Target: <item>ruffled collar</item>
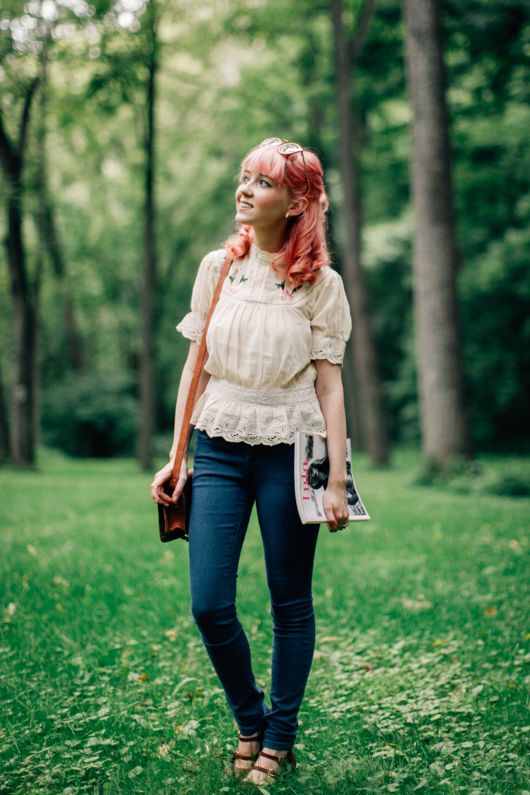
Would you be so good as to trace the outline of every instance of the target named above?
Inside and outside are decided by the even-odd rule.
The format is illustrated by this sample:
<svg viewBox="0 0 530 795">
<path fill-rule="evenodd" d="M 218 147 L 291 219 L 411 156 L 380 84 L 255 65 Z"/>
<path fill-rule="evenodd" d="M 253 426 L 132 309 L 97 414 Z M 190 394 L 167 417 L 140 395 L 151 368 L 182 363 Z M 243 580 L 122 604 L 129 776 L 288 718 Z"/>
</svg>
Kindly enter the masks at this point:
<svg viewBox="0 0 530 795">
<path fill-rule="evenodd" d="M 268 252 L 258 248 L 253 242 L 252 244 L 249 253 L 251 257 L 259 262 L 265 264 L 270 265 L 277 254 L 275 253 Z"/>
</svg>

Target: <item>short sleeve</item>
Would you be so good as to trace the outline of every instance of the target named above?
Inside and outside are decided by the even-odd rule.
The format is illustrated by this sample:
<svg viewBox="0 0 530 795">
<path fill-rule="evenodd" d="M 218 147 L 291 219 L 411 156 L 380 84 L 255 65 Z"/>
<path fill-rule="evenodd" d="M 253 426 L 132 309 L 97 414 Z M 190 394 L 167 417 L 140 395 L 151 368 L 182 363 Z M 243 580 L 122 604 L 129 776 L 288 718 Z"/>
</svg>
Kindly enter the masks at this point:
<svg viewBox="0 0 530 795">
<path fill-rule="evenodd" d="M 310 309 L 310 318 L 312 338 L 311 359 L 326 359 L 333 363 L 342 365 L 346 343 L 350 336 L 352 328 L 351 314 L 342 279 L 339 273 L 330 268 L 321 282 L 315 285 L 313 299 Z"/>
<path fill-rule="evenodd" d="M 202 260 L 199 266 L 192 291 L 191 302 L 191 311 L 186 314 L 175 328 L 186 338 L 193 341 L 200 342 L 204 328 L 206 319 L 211 303 L 217 282 L 226 253 L 223 248 L 208 253 Z"/>
</svg>

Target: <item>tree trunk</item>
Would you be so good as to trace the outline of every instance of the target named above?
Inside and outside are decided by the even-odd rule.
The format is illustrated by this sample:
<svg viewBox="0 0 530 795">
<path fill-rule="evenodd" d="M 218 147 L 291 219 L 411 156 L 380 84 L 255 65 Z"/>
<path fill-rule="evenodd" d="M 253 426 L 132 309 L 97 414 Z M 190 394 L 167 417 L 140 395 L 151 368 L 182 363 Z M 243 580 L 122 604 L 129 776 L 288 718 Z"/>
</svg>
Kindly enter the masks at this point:
<svg viewBox="0 0 530 795">
<path fill-rule="evenodd" d="M 454 222 L 451 167 L 439 0 L 405 0 L 407 70 L 413 111 L 413 145 L 411 163 L 411 174 L 415 224 L 413 261 L 414 279 L 414 300 L 422 444 L 425 463 L 441 469 L 446 468 L 454 457 L 470 455 L 471 447 L 464 397 L 456 295 L 457 254 Z"/>
<path fill-rule="evenodd" d="M 146 102 L 146 132 L 144 144 L 146 160 L 145 181 L 145 217 L 143 285 L 141 300 L 142 326 L 142 344 L 140 360 L 140 413 L 139 459 L 142 470 L 148 470 L 152 467 L 153 449 L 153 435 L 155 420 L 155 351 L 154 322 L 156 259 L 155 223 L 156 219 L 155 192 L 155 121 L 157 52 L 156 6 L 153 1 L 148 9 L 149 50 L 147 54 L 147 64 L 148 72 Z"/>
<path fill-rule="evenodd" d="M 11 456 L 15 464 L 23 466 L 33 465 L 35 461 L 35 438 L 34 434 L 35 388 L 36 324 L 34 303 L 27 276 L 22 228 L 21 187 L 20 178 L 15 183 L 8 186 L 8 212 L 7 255 L 11 280 L 11 288 L 13 303 L 14 335 L 14 349 L 11 406 Z"/>
<path fill-rule="evenodd" d="M 389 461 L 388 440 L 377 357 L 371 327 L 369 300 L 361 263 L 361 207 L 358 168 L 358 148 L 361 140 L 355 140 L 350 83 L 350 66 L 348 49 L 343 24 L 343 0 L 332 0 L 331 6 L 334 35 L 334 46 L 339 122 L 339 143 L 340 167 L 343 190 L 345 249 L 343 254 L 344 268 L 343 276 L 352 312 L 353 327 L 352 336 L 357 392 L 360 402 L 361 430 L 364 442 L 372 463 L 377 466 L 387 465 Z"/>
<path fill-rule="evenodd" d="M 76 316 L 73 298 L 56 222 L 54 208 L 47 189 L 43 198 L 42 208 L 44 225 L 44 241 L 54 274 L 58 281 L 63 315 L 63 328 L 66 341 L 66 349 L 69 367 L 79 372 L 84 368 L 83 344 Z"/>
<path fill-rule="evenodd" d="M 0 107 L 0 163 L 6 180 L 7 230 L 5 242 L 13 306 L 14 338 L 14 354 L 12 376 L 11 415 L 11 456 L 15 465 L 24 466 L 33 465 L 35 461 L 35 373 L 36 335 L 35 300 L 28 277 L 23 236 L 23 161 L 32 100 L 39 82 L 37 77 L 29 85 L 25 93 L 17 144 L 11 142 L 4 127 L 3 116 Z"/>
<path fill-rule="evenodd" d="M 35 327 L 34 382 L 34 392 L 35 396 L 33 418 L 35 446 L 37 449 L 40 439 L 40 407 L 41 387 L 40 344 L 41 340 L 40 295 L 46 248 L 45 241 L 45 218 L 44 211 L 46 196 L 47 165 L 46 158 L 46 116 L 48 67 L 48 51 L 45 43 L 40 55 L 40 76 L 39 111 L 35 134 L 37 154 L 36 173 L 36 192 L 38 200 L 38 208 L 36 221 L 38 246 L 37 247 L 35 272 L 33 284 L 35 315 L 34 319 Z"/>
<path fill-rule="evenodd" d="M 10 445 L 9 434 L 9 427 L 6 396 L 3 380 L 3 375 L 1 369 L 1 359 L 0 361 L 0 464 L 6 462 L 9 458 Z"/>
<path fill-rule="evenodd" d="M 58 282 L 62 309 L 62 319 L 69 364 L 76 371 L 82 371 L 84 362 L 82 340 L 77 321 L 73 298 L 68 278 L 67 269 L 58 233 L 54 209 L 48 188 L 47 160 L 45 134 L 43 129 L 39 149 L 40 162 L 38 180 L 39 206 L 38 225 L 42 251 L 46 252 L 52 267 L 52 271 Z"/>
</svg>

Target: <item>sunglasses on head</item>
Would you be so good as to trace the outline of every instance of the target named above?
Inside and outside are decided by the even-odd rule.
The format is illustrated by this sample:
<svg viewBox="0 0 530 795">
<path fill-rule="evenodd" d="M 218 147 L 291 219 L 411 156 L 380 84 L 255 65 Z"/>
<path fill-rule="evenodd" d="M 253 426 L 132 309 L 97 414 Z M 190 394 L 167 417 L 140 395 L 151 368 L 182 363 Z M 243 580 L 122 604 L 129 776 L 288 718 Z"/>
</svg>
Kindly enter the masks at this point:
<svg viewBox="0 0 530 795">
<path fill-rule="evenodd" d="M 300 153 L 302 157 L 308 193 L 310 190 L 310 186 L 306 164 L 304 156 L 304 149 L 300 144 L 275 137 L 266 139 L 260 143 L 258 148 L 276 145 L 278 152 L 286 157 L 288 157 L 293 154 Z"/>
</svg>

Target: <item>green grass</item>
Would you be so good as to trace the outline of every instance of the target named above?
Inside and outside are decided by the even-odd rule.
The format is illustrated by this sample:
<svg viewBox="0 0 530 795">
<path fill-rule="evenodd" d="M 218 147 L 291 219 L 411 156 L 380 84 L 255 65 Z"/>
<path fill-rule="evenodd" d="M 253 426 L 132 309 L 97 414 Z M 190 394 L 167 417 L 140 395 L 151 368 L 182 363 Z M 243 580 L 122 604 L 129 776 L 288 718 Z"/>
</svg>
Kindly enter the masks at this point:
<svg viewBox="0 0 530 795">
<path fill-rule="evenodd" d="M 530 626 L 527 594 L 530 499 L 428 488 L 414 482 L 420 463 L 416 452 L 401 450 L 390 471 L 372 472 L 364 456 L 356 455 L 355 466 L 359 487 L 373 518 L 334 535 L 322 525 L 315 568 L 314 597 L 317 620 L 317 649 L 301 712 L 297 746 L 298 770 L 281 778 L 271 790 L 280 793 L 522 793 L 530 790 L 528 701 Z M 255 789 L 231 781 L 222 772 L 234 746 L 235 726 L 189 611 L 187 545 L 180 541 L 165 545 L 159 543 L 155 507 L 149 499 L 149 477 L 139 474 L 133 461 L 78 461 L 44 451 L 39 472 L 4 471 L 1 475 L 2 586 L 0 793 L 239 793 Z M 254 515 L 243 551 L 238 582 L 239 615 L 250 637 L 257 680 L 268 693 L 272 631 L 260 535 Z M 488 458 L 488 465 L 502 468 L 502 459 Z"/>
</svg>

